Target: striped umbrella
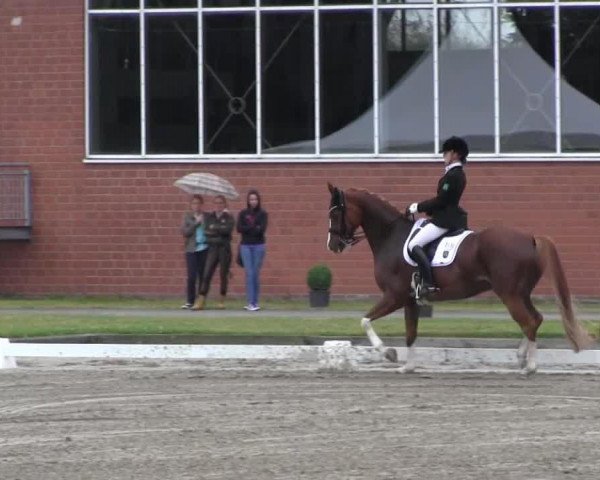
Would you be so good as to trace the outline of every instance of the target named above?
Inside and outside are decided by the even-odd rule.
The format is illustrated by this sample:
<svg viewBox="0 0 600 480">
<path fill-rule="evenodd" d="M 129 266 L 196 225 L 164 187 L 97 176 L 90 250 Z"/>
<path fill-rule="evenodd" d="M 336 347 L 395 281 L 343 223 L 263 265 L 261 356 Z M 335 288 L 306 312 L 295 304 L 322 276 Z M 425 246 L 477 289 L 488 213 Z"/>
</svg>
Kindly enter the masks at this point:
<svg viewBox="0 0 600 480">
<path fill-rule="evenodd" d="M 184 191 L 191 194 L 209 195 L 223 195 L 225 198 L 234 200 L 240 197 L 235 188 L 230 182 L 223 178 L 210 173 L 190 173 L 180 178 L 174 182 L 174 185 Z"/>
</svg>

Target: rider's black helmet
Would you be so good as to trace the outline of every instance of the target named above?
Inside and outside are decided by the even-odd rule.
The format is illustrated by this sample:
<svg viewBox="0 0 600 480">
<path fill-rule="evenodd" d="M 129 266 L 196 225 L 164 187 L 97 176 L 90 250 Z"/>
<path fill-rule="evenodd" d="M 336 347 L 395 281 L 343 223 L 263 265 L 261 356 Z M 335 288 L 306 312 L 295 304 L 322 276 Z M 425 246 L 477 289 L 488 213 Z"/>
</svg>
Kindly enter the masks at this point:
<svg viewBox="0 0 600 480">
<path fill-rule="evenodd" d="M 440 153 L 444 153 L 448 151 L 454 151 L 458 153 L 461 159 L 462 164 L 466 162 L 466 158 L 469 153 L 469 149 L 467 143 L 463 138 L 452 136 L 445 141 L 442 146 Z"/>
</svg>

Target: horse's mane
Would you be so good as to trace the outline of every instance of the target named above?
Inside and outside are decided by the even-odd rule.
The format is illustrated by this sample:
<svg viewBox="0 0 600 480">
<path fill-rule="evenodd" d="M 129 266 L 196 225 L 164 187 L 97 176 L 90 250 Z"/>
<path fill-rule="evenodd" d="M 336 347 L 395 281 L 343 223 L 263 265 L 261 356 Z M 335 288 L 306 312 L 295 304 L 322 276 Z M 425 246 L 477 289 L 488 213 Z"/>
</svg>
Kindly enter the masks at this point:
<svg viewBox="0 0 600 480">
<path fill-rule="evenodd" d="M 388 221 L 393 221 L 399 218 L 409 221 L 407 217 L 387 200 L 379 195 L 364 189 L 349 188 L 346 192 L 357 195 L 359 197 L 365 197 L 375 202 L 378 210 L 385 215 Z"/>
</svg>

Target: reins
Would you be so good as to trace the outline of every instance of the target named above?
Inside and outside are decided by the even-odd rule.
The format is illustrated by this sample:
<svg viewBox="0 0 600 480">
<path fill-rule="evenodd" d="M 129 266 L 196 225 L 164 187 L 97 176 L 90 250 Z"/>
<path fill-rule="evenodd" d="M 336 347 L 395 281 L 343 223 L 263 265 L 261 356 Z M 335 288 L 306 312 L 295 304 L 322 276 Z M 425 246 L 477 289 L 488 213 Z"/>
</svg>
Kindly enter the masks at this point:
<svg viewBox="0 0 600 480">
<path fill-rule="evenodd" d="M 339 209 L 341 213 L 340 229 L 333 228 L 329 228 L 329 233 L 336 234 L 340 238 L 340 242 L 346 246 L 346 247 L 355 245 L 366 238 L 364 231 L 355 232 L 351 235 L 347 231 L 345 219 L 346 215 L 346 208 L 345 195 L 343 191 L 339 189 L 336 189 L 336 195 L 331 203 L 333 203 L 328 212 L 330 215 L 333 210 Z M 399 216 L 387 224 L 389 226 L 394 225 L 399 219 L 411 221 L 411 216 L 414 223 L 414 215 L 402 215 L 400 212 Z"/>
</svg>

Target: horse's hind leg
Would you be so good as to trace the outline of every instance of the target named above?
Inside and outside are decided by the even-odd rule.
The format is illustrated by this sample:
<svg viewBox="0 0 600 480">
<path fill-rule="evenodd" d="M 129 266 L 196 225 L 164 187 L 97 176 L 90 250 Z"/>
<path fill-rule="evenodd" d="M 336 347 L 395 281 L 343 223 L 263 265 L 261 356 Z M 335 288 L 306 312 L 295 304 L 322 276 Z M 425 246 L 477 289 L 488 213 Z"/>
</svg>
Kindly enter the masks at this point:
<svg viewBox="0 0 600 480">
<path fill-rule="evenodd" d="M 386 293 L 383 297 L 366 315 L 361 321 L 361 325 L 367 336 L 372 346 L 376 348 L 384 354 L 385 358 L 392 362 L 397 362 L 397 353 L 395 349 L 391 348 L 385 349 L 383 342 L 373 329 L 371 322 L 388 314 L 402 307 L 404 303 L 403 299 L 396 297 L 390 293 Z"/>
<path fill-rule="evenodd" d="M 536 337 L 537 331 L 543 319 L 542 315 L 537 311 L 531 302 L 529 295 L 525 296 L 514 296 L 500 297 L 507 307 L 512 317 L 520 326 L 526 337 L 521 341 L 517 354 L 520 364 L 523 369 L 523 373 L 528 374 L 534 373 L 537 369 L 536 360 L 537 345 L 536 344 Z"/>
<path fill-rule="evenodd" d="M 536 338 L 537 336 L 537 331 L 543 321 L 543 316 L 534 306 L 529 295 L 524 298 L 525 305 L 533 319 L 533 324 L 529 326 L 529 334 L 525 332 L 526 336 L 522 343 L 527 343 L 527 348 L 524 356 L 522 360 L 522 368 L 525 368 L 525 371 L 535 371 L 536 369 L 535 358 L 537 350 Z"/>
</svg>

